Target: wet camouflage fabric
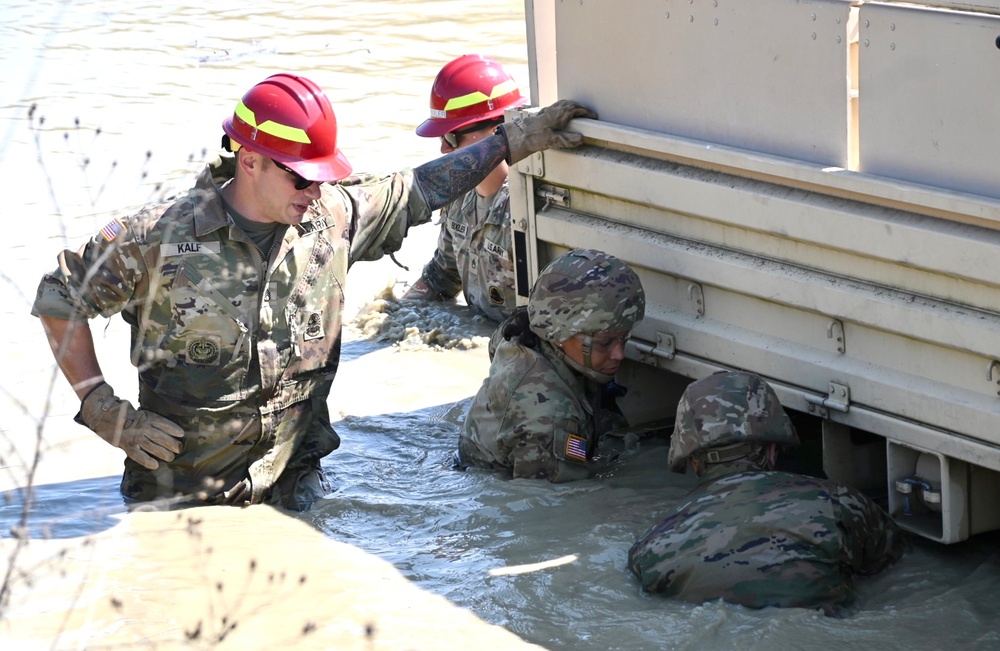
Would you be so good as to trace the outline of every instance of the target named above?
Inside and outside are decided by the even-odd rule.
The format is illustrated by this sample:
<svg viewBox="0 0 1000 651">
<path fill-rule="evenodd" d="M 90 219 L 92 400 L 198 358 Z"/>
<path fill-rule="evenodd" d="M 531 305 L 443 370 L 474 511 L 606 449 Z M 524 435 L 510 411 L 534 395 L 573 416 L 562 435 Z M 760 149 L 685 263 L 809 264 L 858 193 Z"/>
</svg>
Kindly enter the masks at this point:
<svg viewBox="0 0 1000 651">
<path fill-rule="evenodd" d="M 473 189 L 461 199 L 445 206 L 441 211 L 441 228 L 437 249 L 423 270 L 422 277 L 431 291 L 450 299 L 462 290 L 467 304 L 474 307 L 491 319 L 498 322 L 510 315 L 516 306 L 511 225 L 508 186 L 506 182 L 494 197 L 485 218 L 480 223 L 477 212 L 477 194 Z"/>
<path fill-rule="evenodd" d="M 339 361 L 344 286 L 350 265 L 357 260 L 376 259 L 399 248 L 408 226 L 428 221 L 431 213 L 408 170 L 384 177 L 352 178 L 338 185 L 322 184 L 322 195 L 300 225 L 287 228 L 267 261 L 243 231 L 230 223 L 209 166 L 186 196 L 111 222 L 78 251 L 66 250 L 58 255 L 59 267 L 41 280 L 32 314 L 80 321 L 120 313 L 132 328 L 132 361 L 139 371 L 139 405 L 177 422 L 186 432 L 183 451 L 176 459 L 152 472 L 127 459 L 121 488 L 127 497 L 144 500 L 198 492 L 206 478 L 218 479 L 227 489 L 249 475 L 253 483 L 253 501 L 275 500 L 291 508 L 300 508 L 324 490 L 317 480 L 320 459 L 338 447 L 339 439 L 329 423 L 326 402 Z"/>
<path fill-rule="evenodd" d="M 541 273 L 534 283 L 529 298 L 528 309 L 531 328 L 540 338 L 560 344 L 578 333 L 591 334 L 602 332 L 627 332 L 644 317 L 645 301 L 644 291 L 636 273 L 618 258 L 600 251 L 578 249 L 566 253 L 552 261 Z"/>
<path fill-rule="evenodd" d="M 562 361 L 560 353 L 548 343 L 541 341 L 537 349 L 527 348 L 512 340 L 499 342 L 488 374 L 471 405 L 459 443 L 459 453 L 462 463 L 482 468 L 509 470 L 514 478 L 544 478 L 556 483 L 584 479 L 589 476 L 588 463 L 596 450 L 599 433 L 595 431 L 595 408 L 600 386 L 575 373 Z"/>
<path fill-rule="evenodd" d="M 726 475 L 724 467 L 715 467 L 703 476 L 700 485 L 658 525 L 641 536 L 628 553 L 628 565 L 646 590 L 696 603 L 717 599 L 758 609 L 769 606 L 820 609 L 830 615 L 838 615 L 854 601 L 853 576 L 877 574 L 902 554 L 901 534 L 884 511 L 860 492 L 834 482 L 785 472 L 749 470 Z"/>
<path fill-rule="evenodd" d="M 678 404 L 675 429 L 671 439 L 668 463 L 675 472 L 684 472 L 688 458 L 706 449 L 747 441 L 773 442 L 789 445 L 798 445 L 799 440 L 792 424 L 774 391 L 761 377 L 754 374 L 734 371 L 714 374 L 687 386 Z"/>
</svg>

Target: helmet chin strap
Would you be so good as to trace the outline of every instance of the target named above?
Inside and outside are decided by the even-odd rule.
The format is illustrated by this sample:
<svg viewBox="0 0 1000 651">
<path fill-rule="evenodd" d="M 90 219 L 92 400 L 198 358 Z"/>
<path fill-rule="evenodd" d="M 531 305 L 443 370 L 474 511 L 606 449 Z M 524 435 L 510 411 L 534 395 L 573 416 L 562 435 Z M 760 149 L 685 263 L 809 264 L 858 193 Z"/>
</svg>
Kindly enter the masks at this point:
<svg viewBox="0 0 1000 651">
<path fill-rule="evenodd" d="M 579 364 L 566 354 L 561 344 L 555 347 L 561 357 L 566 364 L 583 375 L 601 384 L 605 384 L 613 380 L 614 376 L 601 373 L 596 370 L 592 367 L 591 352 L 592 337 L 589 335 L 581 335 L 582 339 L 582 344 L 581 349 L 583 357 L 583 365 Z"/>
</svg>

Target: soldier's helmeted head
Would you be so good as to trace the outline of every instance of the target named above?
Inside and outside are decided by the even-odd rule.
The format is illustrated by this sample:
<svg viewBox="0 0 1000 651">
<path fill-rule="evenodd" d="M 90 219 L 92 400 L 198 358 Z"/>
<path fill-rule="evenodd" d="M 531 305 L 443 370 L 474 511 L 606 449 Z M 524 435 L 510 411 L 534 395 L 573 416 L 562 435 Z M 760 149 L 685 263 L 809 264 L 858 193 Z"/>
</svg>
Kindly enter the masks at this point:
<svg viewBox="0 0 1000 651">
<path fill-rule="evenodd" d="M 565 253 L 546 266 L 533 285 L 527 306 L 530 328 L 539 337 L 555 344 L 562 343 L 577 334 L 592 335 L 603 332 L 627 333 L 644 317 L 645 297 L 641 283 L 636 273 L 622 261 L 614 256 L 597 250 L 577 249 Z"/>
<path fill-rule="evenodd" d="M 717 373 L 692 383 L 686 388 L 678 404 L 675 425 L 667 462 L 674 472 L 684 473 L 689 458 L 701 459 L 708 463 L 720 463 L 747 456 L 750 443 L 774 443 L 797 446 L 799 439 L 792 424 L 773 389 L 759 375 L 743 372 L 731 371 Z"/>
</svg>

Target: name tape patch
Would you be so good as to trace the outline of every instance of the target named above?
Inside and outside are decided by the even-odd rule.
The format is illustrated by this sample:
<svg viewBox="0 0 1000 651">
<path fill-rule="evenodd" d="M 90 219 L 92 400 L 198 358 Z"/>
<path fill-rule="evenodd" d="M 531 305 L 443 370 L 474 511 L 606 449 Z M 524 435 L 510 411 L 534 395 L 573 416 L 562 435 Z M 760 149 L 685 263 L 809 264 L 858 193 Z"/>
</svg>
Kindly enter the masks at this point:
<svg viewBox="0 0 1000 651">
<path fill-rule="evenodd" d="M 170 257 L 180 255 L 195 254 L 207 251 L 219 254 L 221 249 L 219 242 L 179 242 L 166 244 L 162 245 L 161 249 L 163 257 Z"/>
</svg>

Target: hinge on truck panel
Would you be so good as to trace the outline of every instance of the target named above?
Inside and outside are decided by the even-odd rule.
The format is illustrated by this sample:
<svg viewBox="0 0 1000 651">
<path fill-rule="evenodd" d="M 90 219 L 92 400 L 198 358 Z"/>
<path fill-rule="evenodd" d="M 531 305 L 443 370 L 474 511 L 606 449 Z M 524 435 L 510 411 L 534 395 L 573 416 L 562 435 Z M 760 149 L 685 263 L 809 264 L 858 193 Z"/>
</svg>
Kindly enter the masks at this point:
<svg viewBox="0 0 1000 651">
<path fill-rule="evenodd" d="M 807 409 L 809 413 L 814 413 L 819 416 L 825 418 L 828 414 L 827 410 L 831 409 L 845 413 L 849 411 L 850 403 L 850 391 L 848 386 L 832 382 L 830 382 L 827 396 L 814 396 L 809 394 L 805 394 L 805 399 L 809 403 Z"/>
<path fill-rule="evenodd" d="M 568 208 L 570 203 L 569 191 L 565 188 L 561 188 L 545 184 L 537 184 L 535 190 L 535 195 L 546 202 L 538 212 L 544 212 L 549 206 L 554 204 L 560 207 Z"/>
<path fill-rule="evenodd" d="M 543 152 L 536 152 L 516 163 L 516 169 L 520 172 L 526 175 L 536 177 L 544 177 L 544 159 Z"/>
<path fill-rule="evenodd" d="M 630 339 L 627 345 L 631 345 L 637 352 L 638 361 L 657 367 L 659 359 L 668 360 L 672 360 L 676 353 L 674 336 L 666 333 L 656 333 L 656 340 L 655 344 L 635 339 Z"/>
</svg>

